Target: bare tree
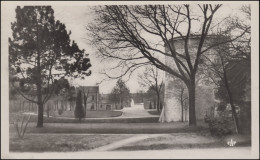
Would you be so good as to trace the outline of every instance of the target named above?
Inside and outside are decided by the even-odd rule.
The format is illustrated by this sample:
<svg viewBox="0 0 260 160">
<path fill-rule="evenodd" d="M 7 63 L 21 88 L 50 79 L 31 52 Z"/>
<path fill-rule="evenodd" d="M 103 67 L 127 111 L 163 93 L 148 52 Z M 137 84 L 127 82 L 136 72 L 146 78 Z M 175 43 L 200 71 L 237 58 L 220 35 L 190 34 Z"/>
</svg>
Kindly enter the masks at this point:
<svg viewBox="0 0 260 160">
<path fill-rule="evenodd" d="M 185 110 L 186 106 L 186 102 L 188 99 L 187 92 L 186 94 L 187 90 L 187 89 L 183 82 L 178 79 L 177 78 L 174 82 L 175 88 L 178 90 L 174 90 L 175 94 L 177 97 L 177 98 L 181 105 L 181 112 L 182 110 L 181 120 L 183 123 L 184 119 L 184 114 L 186 115 L 185 111 L 186 109 Z"/>
<path fill-rule="evenodd" d="M 157 97 L 157 111 L 160 112 L 160 107 L 161 97 L 163 85 L 163 74 L 159 69 L 154 66 L 150 65 L 149 65 L 145 67 L 145 71 L 143 73 L 138 75 L 138 81 L 140 85 L 147 88 L 147 89 L 151 89 L 156 93 Z"/>
<path fill-rule="evenodd" d="M 118 79 L 117 83 L 116 81 L 116 86 L 112 89 L 111 94 L 111 95 L 110 99 L 116 103 L 119 102 L 120 104 L 121 109 L 123 109 L 123 104 L 128 105 L 128 104 L 130 97 L 130 91 L 123 80 L 122 79 Z"/>
<path fill-rule="evenodd" d="M 232 90 L 235 88 L 241 88 L 242 83 L 249 83 L 250 86 L 251 73 L 250 75 L 251 69 L 250 67 L 251 63 L 251 30 L 250 21 L 246 23 L 245 21 L 240 21 L 238 17 L 232 17 L 227 21 L 228 29 L 217 34 L 229 34 L 232 32 L 238 32 L 241 36 L 235 40 L 230 42 L 226 45 L 216 48 L 215 57 L 217 58 L 213 58 L 208 55 L 204 55 L 208 63 L 206 65 L 204 64 L 205 69 L 207 69 L 207 74 L 210 79 L 216 86 L 225 88 L 226 92 L 221 94 L 227 95 L 229 103 L 230 103 L 233 117 L 235 124 L 237 134 L 241 132 L 237 114 L 235 106 L 235 94 Z M 250 6 L 244 6 L 240 9 L 244 14 L 246 18 L 250 20 L 251 12 Z M 236 71 L 239 70 L 239 72 Z"/>
<path fill-rule="evenodd" d="M 212 21 L 215 14 L 222 5 L 206 5 L 189 6 L 191 5 L 155 5 L 133 6 L 99 6 L 94 8 L 95 13 L 96 15 L 95 22 L 87 27 L 92 38 L 91 44 L 93 44 L 104 59 L 111 59 L 119 61 L 114 68 L 121 68 L 125 71 L 118 76 L 106 75 L 109 77 L 117 78 L 125 75 L 129 72 L 130 76 L 132 72 L 140 67 L 151 63 L 158 68 L 182 80 L 188 89 L 189 95 L 189 125 L 196 125 L 195 104 L 195 83 L 196 75 L 202 55 L 214 47 L 232 41 L 238 37 L 232 39 L 228 39 L 223 38 L 221 42 L 206 46 L 204 44 L 209 34 Z M 173 40 L 174 37 L 180 37 L 183 41 L 184 53 L 178 52 Z M 192 36 L 192 34 L 198 34 L 198 44 L 196 48 L 192 50 L 189 47 L 189 40 Z M 166 64 L 162 59 L 158 58 L 159 55 L 172 60 L 176 67 L 174 68 Z M 199 26 L 199 30 L 194 30 L 194 25 Z M 165 47 L 170 50 L 166 53 L 164 50 Z M 194 10 L 197 10 L 196 15 Z"/>
<path fill-rule="evenodd" d="M 83 100 L 85 112 L 85 116 L 87 113 L 87 108 L 88 100 L 89 92 L 88 88 L 87 90 L 84 88 L 81 89 L 81 90 L 83 93 Z"/>
</svg>

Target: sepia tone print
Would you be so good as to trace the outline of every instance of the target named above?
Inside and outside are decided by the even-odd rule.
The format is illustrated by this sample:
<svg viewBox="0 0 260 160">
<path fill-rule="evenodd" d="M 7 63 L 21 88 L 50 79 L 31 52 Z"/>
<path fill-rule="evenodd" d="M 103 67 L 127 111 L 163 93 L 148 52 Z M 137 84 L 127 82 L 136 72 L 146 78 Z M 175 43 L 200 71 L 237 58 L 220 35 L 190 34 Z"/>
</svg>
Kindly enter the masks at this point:
<svg viewBox="0 0 260 160">
<path fill-rule="evenodd" d="M 130 5 L 93 5 L 71 6 L 50 5 L 16 5 L 10 6 L 10 24 L 8 39 L 9 129 L 9 154 L 29 153 L 38 154 L 62 152 L 71 153 L 80 153 L 85 159 L 87 154 L 103 152 L 119 153 L 140 151 L 159 152 L 169 151 L 173 153 L 183 151 L 192 153 L 198 151 L 211 153 L 212 158 L 218 157 L 219 151 L 232 154 L 237 153 L 249 157 L 252 146 L 252 91 L 252 59 L 251 36 L 252 4 L 188 4 L 174 3 Z M 189 156 L 182 155 L 183 159 Z"/>
</svg>

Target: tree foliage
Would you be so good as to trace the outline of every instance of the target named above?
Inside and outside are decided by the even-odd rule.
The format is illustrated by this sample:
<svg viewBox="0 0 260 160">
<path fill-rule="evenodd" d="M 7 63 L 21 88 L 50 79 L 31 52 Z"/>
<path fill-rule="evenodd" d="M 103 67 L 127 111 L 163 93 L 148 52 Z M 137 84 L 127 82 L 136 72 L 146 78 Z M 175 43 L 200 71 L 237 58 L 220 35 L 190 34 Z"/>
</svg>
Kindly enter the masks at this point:
<svg viewBox="0 0 260 160">
<path fill-rule="evenodd" d="M 80 119 L 78 120 L 81 121 L 81 119 L 85 117 L 85 112 L 83 106 L 82 97 L 82 93 L 80 92 L 83 92 L 79 90 L 78 94 L 77 92 L 76 107 L 74 112 L 75 118 L 76 118 Z"/>
<path fill-rule="evenodd" d="M 154 66 L 150 65 L 147 65 L 145 68 L 144 72 L 138 75 L 138 81 L 140 85 L 146 88 L 147 88 L 156 94 L 157 95 L 153 98 L 157 99 L 157 111 L 159 112 L 161 107 L 160 106 L 161 102 L 163 99 L 164 90 L 163 89 L 164 85 L 163 80 L 163 72 Z"/>
<path fill-rule="evenodd" d="M 130 91 L 128 87 L 127 87 L 125 83 L 122 79 L 118 79 L 116 83 L 116 86 L 112 89 L 110 99 L 115 102 L 120 104 L 120 106 L 122 109 L 124 104 L 129 105 L 128 102 L 129 104 L 130 98 Z"/>
<path fill-rule="evenodd" d="M 96 15 L 95 22 L 87 28 L 90 32 L 93 39 L 91 42 L 96 47 L 98 51 L 104 59 L 112 59 L 118 62 L 114 68 L 120 67 L 124 72 L 118 77 L 125 75 L 130 72 L 130 74 L 137 69 L 145 65 L 152 64 L 158 68 L 182 80 L 189 90 L 189 125 L 196 125 L 195 104 L 195 83 L 198 70 L 202 59 L 202 55 L 214 47 L 231 41 L 235 39 L 224 40 L 218 43 L 208 45 L 205 45 L 208 35 L 212 33 L 213 28 L 211 25 L 214 19 L 214 16 L 221 6 L 221 5 L 206 5 L 166 5 L 118 6 L 99 6 L 94 8 L 95 13 Z M 177 37 L 184 43 L 181 43 L 183 50 L 179 51 L 175 45 L 173 39 Z M 198 44 L 191 49 L 190 47 L 189 41 L 195 34 L 198 40 Z M 177 67 L 173 67 L 163 61 L 162 56 L 173 63 Z M 168 52 L 165 52 L 165 48 L 168 48 Z M 214 38 L 219 39 L 219 37 Z"/>
<path fill-rule="evenodd" d="M 70 36 L 71 33 L 66 30 L 66 26 L 58 20 L 57 22 L 54 17 L 54 11 L 51 6 L 28 6 L 22 7 L 18 6 L 16 9 L 16 21 L 10 24 L 13 32 L 12 38 L 9 38 L 9 64 L 11 85 L 26 99 L 34 103 L 38 103 L 39 110 L 37 127 L 43 127 L 43 104 L 47 102 L 55 90 L 52 84 L 54 84 L 54 79 L 58 79 L 61 77 L 81 77 L 88 76 L 92 73 L 88 70 L 91 67 L 90 60 L 84 50 L 79 49 L 78 45 L 73 40 L 71 43 Z M 13 85 L 16 80 L 20 83 L 19 87 Z M 34 100 L 34 96 L 37 96 L 37 100 Z M 43 95 L 43 90 L 45 91 Z"/>
<path fill-rule="evenodd" d="M 251 65 L 250 61 L 251 53 L 251 27 L 250 22 L 240 22 L 238 17 L 232 17 L 227 23 L 227 29 L 217 34 L 221 34 L 230 37 L 232 32 L 241 35 L 236 40 L 232 41 L 226 45 L 216 48 L 216 55 L 213 61 L 212 58 L 205 56 L 208 62 L 209 62 L 206 66 L 209 78 L 214 82 L 217 87 L 216 97 L 226 104 L 230 103 L 232 109 L 232 113 L 236 127 L 237 133 L 240 133 L 240 127 L 235 107 L 235 103 L 243 105 L 243 101 L 245 101 L 245 97 L 251 94 L 251 93 L 245 90 L 251 89 L 251 81 L 250 83 L 251 75 Z M 245 17 L 250 18 L 250 6 L 243 6 L 241 9 L 245 16 Z"/>
</svg>

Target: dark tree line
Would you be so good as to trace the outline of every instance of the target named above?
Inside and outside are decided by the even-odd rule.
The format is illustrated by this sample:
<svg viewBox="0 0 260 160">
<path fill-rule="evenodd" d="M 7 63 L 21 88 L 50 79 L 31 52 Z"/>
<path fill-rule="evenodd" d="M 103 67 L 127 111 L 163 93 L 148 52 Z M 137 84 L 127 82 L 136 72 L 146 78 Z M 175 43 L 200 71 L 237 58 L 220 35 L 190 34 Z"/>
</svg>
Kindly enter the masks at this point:
<svg viewBox="0 0 260 160">
<path fill-rule="evenodd" d="M 196 125 L 195 104 L 195 85 L 197 73 L 199 68 L 202 55 L 211 49 L 219 45 L 233 41 L 245 33 L 245 32 L 231 39 L 220 38 L 223 40 L 222 41 L 208 46 L 204 45 L 209 34 L 213 33 L 212 30 L 211 25 L 214 19 L 214 16 L 221 7 L 221 5 L 211 5 L 205 4 L 196 6 L 186 5 L 158 5 L 128 6 L 124 5 L 120 6 L 99 6 L 94 8 L 95 14 L 97 15 L 94 23 L 86 28 L 90 31 L 93 38 L 94 39 L 90 42 L 95 45 L 101 55 L 105 58 L 113 59 L 118 61 L 118 67 L 127 66 L 125 72 L 120 75 L 125 75 L 129 72 L 132 72 L 140 67 L 151 63 L 158 68 L 180 79 L 187 87 L 189 95 L 189 125 Z M 172 41 L 174 37 L 179 37 L 183 42 L 181 47 L 184 48 L 184 53 L 180 53 Z M 194 34 L 197 34 L 198 40 L 198 44 L 192 51 L 189 47 L 189 40 Z M 175 69 L 168 65 L 158 57 L 159 55 L 164 56 L 169 59 L 176 65 Z M 193 8 L 196 8 L 201 12 L 194 15 Z M 197 31 L 193 31 L 194 25 L 200 26 Z M 164 47 L 168 48 L 170 52 L 164 52 Z"/>
<path fill-rule="evenodd" d="M 54 17 L 54 11 L 51 6 L 28 6 L 22 7 L 18 6 L 16 9 L 16 21 L 11 24 L 12 30 L 13 31 L 12 38 L 9 38 L 9 55 L 10 83 L 16 90 L 20 94 L 27 100 L 37 104 L 38 106 L 38 116 L 37 127 L 43 127 L 43 106 L 52 95 L 56 88 L 51 84 L 54 84 L 54 79 L 58 79 L 61 77 L 80 77 L 89 76 L 90 74 L 89 68 L 91 67 L 90 60 L 84 50 L 79 49 L 78 45 L 73 40 L 71 43 L 70 36 L 71 33 L 66 30 L 66 26 L 58 20 L 56 21 Z M 20 85 L 18 88 L 14 83 L 19 81 Z M 37 94 L 36 98 L 33 97 Z"/>
</svg>

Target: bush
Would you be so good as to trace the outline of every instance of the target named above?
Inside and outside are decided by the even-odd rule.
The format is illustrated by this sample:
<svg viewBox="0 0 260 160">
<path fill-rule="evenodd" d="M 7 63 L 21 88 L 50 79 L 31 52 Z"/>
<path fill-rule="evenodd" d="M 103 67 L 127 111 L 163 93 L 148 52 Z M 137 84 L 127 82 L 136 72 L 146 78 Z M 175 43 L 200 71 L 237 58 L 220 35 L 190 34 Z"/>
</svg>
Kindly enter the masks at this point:
<svg viewBox="0 0 260 160">
<path fill-rule="evenodd" d="M 76 118 L 80 119 L 78 120 L 81 121 L 81 119 L 85 117 L 85 113 L 82 103 L 82 98 L 81 91 L 79 91 L 77 95 L 76 103 L 76 107 L 74 112 L 75 118 Z"/>
<path fill-rule="evenodd" d="M 21 138 L 23 138 L 27 128 L 27 126 L 30 120 L 31 117 L 30 114 L 28 118 L 26 122 L 25 120 L 25 116 L 24 114 L 21 122 L 19 126 L 20 119 L 19 118 L 17 119 L 16 120 L 14 123 L 18 137 Z M 25 121 L 25 125 L 24 123 Z"/>
<path fill-rule="evenodd" d="M 62 109 L 58 109 L 58 113 L 60 116 L 63 112 L 63 110 Z"/>
<path fill-rule="evenodd" d="M 214 113 L 215 107 L 211 107 L 212 111 L 207 113 L 204 118 L 205 122 L 208 124 L 209 128 L 209 130 L 212 136 L 221 137 L 228 135 L 233 134 L 234 131 L 235 133 L 235 126 L 233 118 L 229 116 L 229 112 L 227 110 L 223 110 L 223 107 L 220 103 L 220 106 L 218 106 L 218 114 L 214 116 Z"/>
<path fill-rule="evenodd" d="M 211 135 L 218 137 L 221 137 L 232 134 L 234 131 L 234 127 L 233 119 L 230 117 L 225 116 L 225 113 L 220 113 L 222 114 L 218 117 L 215 117 L 206 115 L 205 118 L 205 122 L 208 124 Z"/>
<path fill-rule="evenodd" d="M 150 101 L 149 105 L 149 109 L 152 109 L 152 105 Z"/>
</svg>

